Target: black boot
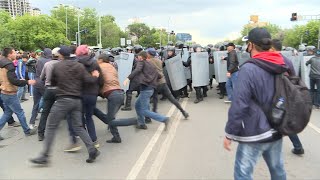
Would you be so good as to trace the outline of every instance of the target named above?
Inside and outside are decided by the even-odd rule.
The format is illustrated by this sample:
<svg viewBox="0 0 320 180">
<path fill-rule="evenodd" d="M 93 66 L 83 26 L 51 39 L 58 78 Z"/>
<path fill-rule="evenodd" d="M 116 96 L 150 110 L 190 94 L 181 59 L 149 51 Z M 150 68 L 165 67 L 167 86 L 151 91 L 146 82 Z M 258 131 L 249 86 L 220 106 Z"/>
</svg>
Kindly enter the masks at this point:
<svg viewBox="0 0 320 180">
<path fill-rule="evenodd" d="M 152 123 L 152 122 L 151 118 L 147 117 L 145 117 L 145 123 L 148 124 Z"/>
<path fill-rule="evenodd" d="M 203 97 L 207 97 L 207 93 L 208 89 L 207 86 L 202 88 L 203 90 Z"/>
<path fill-rule="evenodd" d="M 120 136 L 115 136 L 110 140 L 105 141 L 108 143 L 121 143 L 121 139 Z"/>
<path fill-rule="evenodd" d="M 132 94 L 126 94 L 126 96 L 125 107 L 121 108 L 122 111 L 131 111 L 132 110 L 131 106 Z"/>
<path fill-rule="evenodd" d="M 193 102 L 196 104 L 204 100 L 203 99 L 201 92 L 201 88 L 195 88 L 196 94 L 196 100 Z"/>
<path fill-rule="evenodd" d="M 189 115 L 186 111 L 182 111 L 181 113 L 182 113 L 185 119 L 188 119 Z"/>
</svg>

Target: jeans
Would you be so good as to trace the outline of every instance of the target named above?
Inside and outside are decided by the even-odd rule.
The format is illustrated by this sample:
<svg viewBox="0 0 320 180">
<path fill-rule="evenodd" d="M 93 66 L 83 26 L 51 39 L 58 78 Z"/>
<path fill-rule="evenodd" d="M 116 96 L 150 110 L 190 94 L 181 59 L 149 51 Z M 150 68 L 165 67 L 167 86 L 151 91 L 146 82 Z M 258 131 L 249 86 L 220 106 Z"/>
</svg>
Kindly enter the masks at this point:
<svg viewBox="0 0 320 180">
<path fill-rule="evenodd" d="M 5 111 L 2 99 L 1 98 L 1 92 L 0 95 L 0 106 L 2 109 L 4 113 Z M 12 116 L 11 116 L 9 120 L 8 119 L 8 124 L 13 124 L 15 122 Z"/>
<path fill-rule="evenodd" d="M 282 139 L 273 142 L 265 143 L 239 143 L 237 150 L 234 171 L 234 180 L 251 180 L 253 179 L 252 175 L 253 171 L 258 159 L 261 155 L 266 162 L 270 172 L 272 180 L 286 180 L 286 173 L 284 167 L 282 152 Z"/>
<path fill-rule="evenodd" d="M 310 78 L 310 91 L 312 96 L 313 102 L 314 105 L 319 107 L 320 105 L 320 79 L 318 79 Z M 318 88 L 316 89 L 315 90 L 315 85 Z"/>
<path fill-rule="evenodd" d="M 55 89 L 48 87 L 45 90 L 43 97 L 43 110 L 40 119 L 38 130 L 38 134 L 42 136 L 43 135 L 44 135 L 46 127 L 48 117 L 51 109 L 56 100 L 56 89 Z M 76 134 L 73 129 L 72 126 L 72 122 L 70 114 L 63 118 L 66 118 L 68 123 L 69 135 L 70 133 L 72 143 L 76 143 L 77 141 Z"/>
<path fill-rule="evenodd" d="M 238 74 L 238 70 L 237 72 L 232 73 L 230 78 L 227 80 L 226 85 L 226 89 L 228 97 L 228 100 L 231 101 L 233 100 L 233 90 L 235 89 L 235 85 L 237 81 Z"/>
<path fill-rule="evenodd" d="M 93 116 L 95 107 L 96 107 L 97 97 L 96 95 L 83 95 L 82 104 L 83 102 L 83 112 L 82 119 L 83 123 L 86 127 L 89 134 L 91 138 L 91 140 L 95 142 L 97 139 L 95 125 L 92 116 Z"/>
<path fill-rule="evenodd" d="M 28 134 L 30 131 L 30 129 L 27 124 L 25 115 L 24 111 L 21 106 L 20 101 L 18 98 L 17 94 L 11 95 L 9 95 L 1 94 L 1 98 L 3 102 L 4 108 L 5 110 L 3 115 L 0 120 L 0 130 L 2 129 L 7 122 L 12 116 L 12 115 L 14 112 L 17 116 L 19 120 L 25 134 Z"/>
<path fill-rule="evenodd" d="M 48 118 L 46 131 L 45 146 L 44 148 L 43 155 L 48 156 L 50 153 L 53 142 L 56 132 L 61 120 L 63 119 L 69 114 L 71 118 L 72 125 L 74 129 L 76 134 L 79 135 L 82 140 L 86 146 L 89 153 L 94 152 L 95 150 L 93 143 L 91 139 L 86 131 L 83 127 L 81 120 L 82 108 L 82 104 L 81 99 L 63 98 L 59 99 L 57 99 L 57 100 L 52 107 L 51 111 Z"/>
<path fill-rule="evenodd" d="M 20 87 L 18 89 L 17 95 L 19 100 L 26 99 L 25 95 L 27 91 L 27 84 L 26 86 Z"/>
<path fill-rule="evenodd" d="M 301 143 L 299 138 L 298 135 L 290 135 L 289 137 L 294 147 L 294 149 L 299 150 L 301 150 L 303 148 L 302 143 Z"/>
<path fill-rule="evenodd" d="M 138 116 L 138 125 L 145 125 L 145 117 L 148 117 L 157 121 L 161 122 L 165 122 L 168 118 L 164 116 L 154 112 L 150 111 L 150 99 L 153 94 L 154 90 L 152 89 L 146 89 L 148 90 L 142 89 L 140 92 L 140 94 L 136 101 L 135 105 L 135 109 Z"/>
<path fill-rule="evenodd" d="M 35 122 L 35 121 L 39 111 L 39 107 L 40 101 L 44 93 L 42 89 L 36 88 L 34 88 L 33 91 L 33 99 L 34 103 L 33 106 L 32 113 L 29 124 L 33 124 L 34 126 Z"/>
<path fill-rule="evenodd" d="M 167 84 L 166 83 L 158 85 L 157 89 L 155 90 L 154 91 L 152 98 L 153 96 L 153 112 L 157 112 L 158 102 L 158 92 L 162 93 L 164 97 L 167 97 L 169 101 L 173 104 L 182 112 L 184 111 L 180 104 L 174 97 L 171 93 L 169 88 Z"/>
<path fill-rule="evenodd" d="M 97 108 L 94 109 L 94 115 L 98 117 L 100 120 L 109 125 L 111 134 L 115 137 L 119 137 L 120 136 L 118 131 L 117 126 L 125 126 L 129 123 L 125 121 L 115 120 L 115 117 L 122 105 L 124 100 L 124 92 L 121 90 L 115 90 L 107 97 L 108 101 L 107 106 L 107 114 L 104 113 Z M 136 120 L 135 123 L 136 125 Z"/>
<path fill-rule="evenodd" d="M 28 73 L 29 80 L 34 80 L 35 78 L 35 73 L 31 72 Z M 33 85 L 29 85 L 29 90 L 30 96 L 33 96 L 33 89 L 34 89 Z"/>
</svg>

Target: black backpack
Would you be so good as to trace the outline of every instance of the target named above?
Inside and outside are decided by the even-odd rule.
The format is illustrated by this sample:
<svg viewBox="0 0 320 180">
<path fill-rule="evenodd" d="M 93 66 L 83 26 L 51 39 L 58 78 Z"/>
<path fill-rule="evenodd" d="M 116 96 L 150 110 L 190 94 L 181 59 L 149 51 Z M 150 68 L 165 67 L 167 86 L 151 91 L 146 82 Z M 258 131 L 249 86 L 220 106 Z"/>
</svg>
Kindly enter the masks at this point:
<svg viewBox="0 0 320 180">
<path fill-rule="evenodd" d="M 309 91 L 304 82 L 299 77 L 295 76 L 287 76 L 285 72 L 281 74 L 275 74 L 275 93 L 273 97 L 272 104 L 271 108 L 266 109 L 262 108 L 263 112 L 264 111 L 271 126 L 273 128 L 283 135 L 293 135 L 302 132 L 309 122 L 312 110 L 313 105 L 311 96 Z M 250 59 L 245 63 L 252 63 L 257 65 L 255 59 Z M 279 101 L 281 101 L 281 108 L 279 108 Z"/>
<path fill-rule="evenodd" d="M 309 122 L 312 110 L 313 105 L 310 93 L 304 82 L 298 77 L 292 76 L 288 76 L 284 74 L 275 75 L 275 93 L 273 98 L 272 105 L 271 109 L 266 114 L 269 121 L 272 127 L 278 131 L 283 135 L 293 135 L 302 132 Z M 275 116 L 274 112 L 277 112 L 278 107 L 279 99 L 283 99 L 283 109 L 284 113 L 280 121 Z"/>
</svg>

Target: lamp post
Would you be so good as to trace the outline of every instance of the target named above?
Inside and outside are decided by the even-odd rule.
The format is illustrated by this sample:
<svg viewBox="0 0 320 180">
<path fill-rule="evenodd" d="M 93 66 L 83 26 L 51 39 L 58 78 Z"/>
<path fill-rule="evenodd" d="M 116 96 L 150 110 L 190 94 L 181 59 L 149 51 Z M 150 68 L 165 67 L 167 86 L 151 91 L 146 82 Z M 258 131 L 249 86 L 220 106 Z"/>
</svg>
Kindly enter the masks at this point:
<svg viewBox="0 0 320 180">
<path fill-rule="evenodd" d="M 67 10 L 68 6 L 69 5 L 65 5 L 64 8 L 65 8 L 66 18 L 65 23 L 66 21 L 66 39 L 68 39 L 68 8 Z"/>
<path fill-rule="evenodd" d="M 98 45 L 101 50 L 102 47 L 102 34 L 101 19 L 101 15 L 99 15 L 99 45 Z M 99 0 L 99 4 L 101 7 L 101 2 L 103 1 Z"/>
<path fill-rule="evenodd" d="M 82 45 L 81 44 L 81 38 L 80 25 L 80 8 L 78 8 L 78 13 L 77 11 L 78 19 L 78 35 L 77 33 L 78 37 L 78 46 Z"/>
</svg>

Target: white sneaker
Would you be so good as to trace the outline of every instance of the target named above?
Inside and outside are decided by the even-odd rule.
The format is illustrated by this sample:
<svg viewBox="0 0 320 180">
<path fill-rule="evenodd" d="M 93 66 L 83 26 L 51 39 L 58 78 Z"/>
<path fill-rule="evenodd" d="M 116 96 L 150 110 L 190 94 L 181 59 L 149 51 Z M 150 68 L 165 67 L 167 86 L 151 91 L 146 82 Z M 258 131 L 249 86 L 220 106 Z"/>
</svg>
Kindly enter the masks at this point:
<svg viewBox="0 0 320 180">
<path fill-rule="evenodd" d="M 227 103 L 231 103 L 233 101 L 226 100 L 223 102 Z"/>
<path fill-rule="evenodd" d="M 29 126 L 30 129 L 34 129 L 38 127 L 37 125 L 31 124 Z"/>
</svg>

